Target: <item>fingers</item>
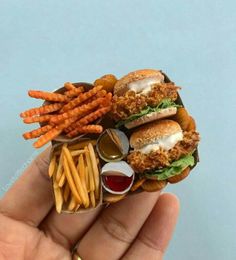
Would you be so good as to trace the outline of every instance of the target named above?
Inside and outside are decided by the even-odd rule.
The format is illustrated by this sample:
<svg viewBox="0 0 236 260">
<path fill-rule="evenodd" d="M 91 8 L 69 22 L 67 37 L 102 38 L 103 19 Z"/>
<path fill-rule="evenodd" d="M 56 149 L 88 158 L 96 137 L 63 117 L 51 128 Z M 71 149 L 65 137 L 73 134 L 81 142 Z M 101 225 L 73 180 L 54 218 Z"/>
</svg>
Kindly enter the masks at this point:
<svg viewBox="0 0 236 260">
<path fill-rule="evenodd" d="M 119 259 L 128 248 L 138 233 L 143 224 L 153 208 L 159 195 L 159 191 L 155 193 L 141 193 L 137 195 L 133 195 L 128 197 L 122 201 L 116 203 L 105 209 L 90 229 L 85 235 L 79 243 L 77 250 L 82 259 L 98 260 L 103 259 Z"/>
<path fill-rule="evenodd" d="M 134 259 L 139 260 L 147 259 L 151 260 L 153 259 L 157 260 L 161 260 L 170 240 L 176 223 L 179 210 L 179 204 L 178 200 L 174 195 L 170 194 L 164 194 L 160 196 L 160 197 L 156 205 L 145 223 L 133 244 L 122 259 L 125 260 L 130 260 Z"/>
<path fill-rule="evenodd" d="M 96 218 L 102 209 L 102 207 L 91 211 L 87 213 L 73 214 L 58 214 L 54 208 L 47 217 L 43 221 L 40 225 L 39 228 L 44 231 L 45 235 L 52 237 L 54 241 L 60 244 L 66 248 L 70 250 L 73 248 L 77 241 L 81 239 L 84 234 L 89 228 Z"/>
<path fill-rule="evenodd" d="M 50 149 L 47 149 L 37 157 L 25 171 L 23 174 L 3 197 L 0 202 L 0 213 L 1 213 L 17 220 L 23 221 L 31 225 L 36 226 L 40 223 L 43 218 L 47 215 L 53 204 L 53 199 L 51 186 L 52 186 L 50 179 L 47 177 L 48 171 L 49 155 Z"/>
</svg>

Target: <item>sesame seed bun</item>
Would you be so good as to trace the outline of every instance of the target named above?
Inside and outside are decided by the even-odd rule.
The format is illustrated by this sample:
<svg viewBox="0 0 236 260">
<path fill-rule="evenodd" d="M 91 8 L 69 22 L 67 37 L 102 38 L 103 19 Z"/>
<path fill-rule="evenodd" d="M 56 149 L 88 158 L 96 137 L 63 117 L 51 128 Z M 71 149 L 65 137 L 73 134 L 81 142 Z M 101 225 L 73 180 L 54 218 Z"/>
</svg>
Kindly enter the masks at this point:
<svg viewBox="0 0 236 260">
<path fill-rule="evenodd" d="M 160 119 L 169 117 L 176 114 L 177 110 L 177 108 L 175 107 L 168 107 L 170 108 L 161 109 L 161 110 L 157 112 L 153 112 L 143 116 L 139 118 L 125 124 L 125 127 L 128 129 L 130 129 L 147 123 L 150 122 Z"/>
<path fill-rule="evenodd" d="M 162 138 L 182 131 L 180 125 L 176 122 L 172 120 L 159 120 L 161 121 L 156 121 L 142 126 L 135 131 L 133 133 L 130 138 L 130 146 L 135 149 L 139 149 L 146 145 L 156 142 L 157 140 Z"/>
<path fill-rule="evenodd" d="M 114 87 L 114 94 L 119 96 L 124 94 L 124 93 L 128 91 L 128 84 L 135 81 L 140 80 L 147 78 L 155 78 L 161 82 L 164 82 L 164 79 L 165 77 L 160 70 L 146 69 L 141 69 L 143 70 L 138 70 L 130 73 L 126 75 L 116 82 L 115 86 Z"/>
</svg>

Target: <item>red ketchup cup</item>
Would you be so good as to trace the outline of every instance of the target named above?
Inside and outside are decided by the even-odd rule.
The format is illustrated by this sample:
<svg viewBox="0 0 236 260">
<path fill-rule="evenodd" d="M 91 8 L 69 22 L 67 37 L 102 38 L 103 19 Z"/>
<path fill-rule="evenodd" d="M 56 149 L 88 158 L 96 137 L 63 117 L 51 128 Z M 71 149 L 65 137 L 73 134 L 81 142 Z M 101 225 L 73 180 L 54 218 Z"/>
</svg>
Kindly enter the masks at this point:
<svg viewBox="0 0 236 260">
<path fill-rule="evenodd" d="M 103 188 L 108 192 L 112 194 L 122 194 L 127 193 L 130 189 L 133 183 L 134 179 L 134 172 L 130 165 L 128 164 L 124 161 L 120 161 L 118 162 L 110 162 L 104 165 L 101 171 L 102 183 Z"/>
</svg>

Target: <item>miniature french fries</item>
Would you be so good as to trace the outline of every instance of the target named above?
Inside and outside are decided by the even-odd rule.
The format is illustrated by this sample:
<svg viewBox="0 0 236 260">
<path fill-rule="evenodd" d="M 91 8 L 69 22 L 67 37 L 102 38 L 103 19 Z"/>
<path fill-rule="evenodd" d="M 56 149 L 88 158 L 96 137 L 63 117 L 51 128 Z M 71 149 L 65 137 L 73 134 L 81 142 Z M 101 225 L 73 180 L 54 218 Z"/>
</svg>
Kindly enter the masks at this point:
<svg viewBox="0 0 236 260">
<path fill-rule="evenodd" d="M 51 115 L 41 115 L 43 116 L 39 116 L 27 117 L 23 119 L 23 122 L 27 124 L 36 123 L 36 122 L 40 123 L 47 122 L 52 118 L 55 116 Z"/>
<path fill-rule="evenodd" d="M 77 150 L 75 151 L 71 151 L 71 155 L 74 156 L 79 156 L 81 154 L 85 153 L 85 150 Z"/>
<path fill-rule="evenodd" d="M 56 147 L 51 158 L 49 169 L 49 175 L 53 180 L 53 186 L 57 213 L 66 210 L 76 212 L 80 208 L 96 207 L 97 202 L 99 201 L 100 191 L 100 184 L 97 159 L 93 146 L 96 144 L 96 140 L 92 140 L 84 140 L 76 144 L 70 145 L 64 143 L 63 145 Z"/>
<path fill-rule="evenodd" d="M 59 162 L 56 174 L 56 178 L 55 176 L 57 182 L 59 183 L 60 180 L 63 173 L 63 153 L 60 154 Z M 64 145 L 65 147 L 65 144 Z"/>
<path fill-rule="evenodd" d="M 77 204 L 74 210 L 76 212 L 79 208 L 81 205 L 79 204 Z"/>
<path fill-rule="evenodd" d="M 77 144 L 69 145 L 65 143 L 62 145 L 55 148 L 51 160 L 49 168 L 49 175 L 53 180 L 53 186 L 56 209 L 59 214 L 62 211 L 77 212 L 79 208 L 83 209 L 96 207 L 97 203 L 99 202 L 100 190 L 100 182 L 98 168 L 98 158 L 97 158 L 93 147 L 96 143 L 96 140 L 92 140 L 83 140 Z"/>
<path fill-rule="evenodd" d="M 43 91 L 33 90 L 28 91 L 29 96 L 47 101 L 48 103 L 41 106 L 26 110 L 19 115 L 23 118 L 23 122 L 27 124 L 35 123 L 39 123 L 41 127 L 38 128 L 29 132 L 24 133 L 23 136 L 26 139 L 39 138 L 34 144 L 34 148 L 39 148 L 56 138 L 62 134 L 68 134 L 69 139 L 84 133 L 100 133 L 102 130 L 102 126 L 96 125 L 96 120 L 111 110 L 111 104 L 112 94 L 103 89 L 103 86 L 97 85 L 89 89 L 82 85 L 77 87 L 68 81 L 64 85 L 64 92 L 60 93 L 53 92 L 53 93 Z"/>
<path fill-rule="evenodd" d="M 50 125 L 46 125 L 44 126 L 39 128 L 23 134 L 24 139 L 29 139 L 36 138 L 44 134 L 53 128 L 54 127 Z"/>
<path fill-rule="evenodd" d="M 71 174 L 69 166 L 67 160 L 66 156 L 64 154 L 63 159 L 64 157 L 63 163 L 66 179 L 67 179 L 71 192 L 79 204 L 80 202 L 81 204 L 81 199 L 79 194 L 77 190 L 73 179 Z"/>
<path fill-rule="evenodd" d="M 101 117 L 105 114 L 110 111 L 110 107 L 108 105 L 107 107 L 103 107 L 93 112 L 82 118 L 70 126 L 71 131 L 70 132 L 77 128 L 78 127 L 82 127 L 80 126 L 86 125 L 92 122 Z"/>
<path fill-rule="evenodd" d="M 86 202 L 87 200 L 86 207 L 90 206 L 89 205 L 89 199 L 87 191 L 85 176 L 85 169 L 83 156 L 84 155 L 80 154 L 78 162 L 77 170 L 79 171 L 79 175 L 81 179 L 82 186 L 85 192 Z"/>
<path fill-rule="evenodd" d="M 89 182 L 88 170 L 88 166 L 86 164 L 85 167 L 85 180 L 86 186 L 88 193 L 90 191 Z"/>
<path fill-rule="evenodd" d="M 66 135 L 69 137 L 73 137 L 76 136 L 80 133 L 101 133 L 103 131 L 103 127 L 100 125 L 87 125 L 79 127 L 78 127 Z"/>
<path fill-rule="evenodd" d="M 60 179 L 58 183 L 58 185 L 60 188 L 63 187 L 63 186 L 65 182 L 65 173 L 64 175 L 63 171 Z"/>
<path fill-rule="evenodd" d="M 68 82 L 64 83 L 64 85 L 65 89 L 70 90 L 72 90 L 76 88 L 71 82 Z"/>
<path fill-rule="evenodd" d="M 72 194 L 69 205 L 68 206 L 68 210 L 70 210 L 70 211 L 74 210 L 74 209 L 76 206 L 76 201 L 74 197 L 73 196 Z"/>
<path fill-rule="evenodd" d="M 98 86 L 93 88 L 87 92 L 80 95 L 75 99 L 71 100 L 68 104 L 63 107 L 61 112 L 65 112 L 70 110 L 74 108 L 91 97 L 94 96 L 97 92 L 103 88 L 102 86 Z"/>
<path fill-rule="evenodd" d="M 77 150 L 85 148 L 90 142 L 94 147 L 96 144 L 96 140 L 86 140 L 84 141 L 80 141 L 80 142 L 76 144 L 71 145 L 70 144 L 68 148 L 71 150 Z"/>
<path fill-rule="evenodd" d="M 94 191 L 95 189 L 95 185 L 92 166 L 91 160 L 89 154 L 88 148 L 86 146 L 85 148 L 85 153 L 87 166 L 88 170 L 89 180 L 89 185 L 90 191 Z"/>
<path fill-rule="evenodd" d="M 59 213 L 61 213 L 63 202 L 63 198 L 61 189 L 58 187 L 54 187 L 55 200 L 56 204 L 56 211 Z"/>
<path fill-rule="evenodd" d="M 41 136 L 39 138 L 33 145 L 35 148 L 39 148 L 43 146 L 43 145 L 47 143 L 57 136 L 62 132 L 62 130 L 55 128 L 52 129 L 48 131 L 48 132 Z"/>
<path fill-rule="evenodd" d="M 63 103 L 55 103 L 47 105 L 46 105 L 30 109 L 23 112 L 19 115 L 23 118 L 30 117 L 37 115 L 42 115 L 57 111 L 63 107 Z"/>
<path fill-rule="evenodd" d="M 53 174 L 53 177 L 52 175 L 54 181 L 53 186 L 54 193 L 55 199 L 56 211 L 59 213 L 61 213 L 62 208 L 63 204 L 63 199 L 62 192 L 60 188 L 55 180 L 55 174 Z"/>
<path fill-rule="evenodd" d="M 49 168 L 48 173 L 50 177 L 52 177 L 56 168 L 56 156 L 54 155 L 51 160 L 49 166 Z"/>
<path fill-rule="evenodd" d="M 95 207 L 96 203 L 95 198 L 94 191 L 90 191 L 90 198 L 92 206 Z"/>
<path fill-rule="evenodd" d="M 73 97 L 77 96 L 83 92 L 84 90 L 84 88 L 83 87 L 79 87 L 77 88 L 76 88 L 66 91 L 64 94 L 69 97 Z"/>
<path fill-rule="evenodd" d="M 41 99 L 49 101 L 64 102 L 66 102 L 70 100 L 67 96 L 61 94 L 55 93 L 46 92 L 42 91 L 34 90 L 29 90 L 28 93 L 29 96 L 37 99 Z"/>
<path fill-rule="evenodd" d="M 68 182 L 67 182 L 65 186 L 64 192 L 63 195 L 64 201 L 67 202 L 70 194 L 70 188 Z"/>
<path fill-rule="evenodd" d="M 107 99 L 104 97 L 102 98 L 98 98 L 90 103 L 79 106 L 72 109 L 68 110 L 65 112 L 61 114 L 53 116 L 50 121 L 51 123 L 58 124 L 63 121 L 71 117 L 79 116 L 83 116 L 90 112 L 104 102 Z"/>
<path fill-rule="evenodd" d="M 72 157 L 68 149 L 69 148 L 64 147 L 62 148 L 67 161 L 73 177 L 75 185 L 81 199 L 83 204 L 86 206 L 87 204 L 86 196 L 84 191 L 82 185 L 81 181 L 76 168 Z"/>
<path fill-rule="evenodd" d="M 95 189 L 95 198 L 98 199 L 99 197 L 99 175 L 96 159 L 95 153 L 92 145 L 91 144 L 90 142 L 88 145 L 88 148 L 91 160 L 93 172 L 94 177 Z"/>
</svg>

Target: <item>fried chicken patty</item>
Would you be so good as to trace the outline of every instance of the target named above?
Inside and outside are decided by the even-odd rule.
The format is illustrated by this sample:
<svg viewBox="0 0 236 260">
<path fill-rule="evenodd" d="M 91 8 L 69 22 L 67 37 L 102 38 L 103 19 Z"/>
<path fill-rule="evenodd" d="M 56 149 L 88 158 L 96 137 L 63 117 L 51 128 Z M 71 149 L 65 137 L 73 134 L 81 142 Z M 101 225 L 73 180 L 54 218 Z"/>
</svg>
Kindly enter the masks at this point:
<svg viewBox="0 0 236 260">
<path fill-rule="evenodd" d="M 158 151 L 153 151 L 147 154 L 142 153 L 139 151 L 133 151 L 128 155 L 127 160 L 136 173 L 142 173 L 145 171 L 152 170 L 160 168 L 163 168 L 170 165 L 170 163 L 177 160 L 181 157 L 186 155 L 192 152 L 196 148 L 199 141 L 200 140 L 199 133 L 195 131 L 190 131 L 186 132 L 186 130 L 183 134 L 183 140 L 179 141 L 173 148 L 167 151 L 162 149 L 156 150 Z"/>
<path fill-rule="evenodd" d="M 156 107 L 163 99 L 167 98 L 173 101 L 177 100 L 177 90 L 180 88 L 176 86 L 172 82 L 170 83 L 163 83 L 155 84 L 152 86 L 152 90 L 147 94 L 146 95 L 142 94 L 137 94 L 133 91 L 130 90 L 126 92 L 124 96 L 120 96 L 114 95 L 112 104 L 111 113 L 111 114 L 115 121 L 124 120 L 128 117 L 133 114 L 139 113 L 141 110 L 147 106 Z"/>
</svg>

